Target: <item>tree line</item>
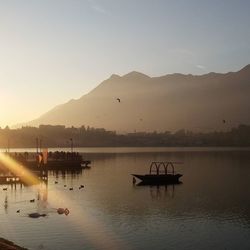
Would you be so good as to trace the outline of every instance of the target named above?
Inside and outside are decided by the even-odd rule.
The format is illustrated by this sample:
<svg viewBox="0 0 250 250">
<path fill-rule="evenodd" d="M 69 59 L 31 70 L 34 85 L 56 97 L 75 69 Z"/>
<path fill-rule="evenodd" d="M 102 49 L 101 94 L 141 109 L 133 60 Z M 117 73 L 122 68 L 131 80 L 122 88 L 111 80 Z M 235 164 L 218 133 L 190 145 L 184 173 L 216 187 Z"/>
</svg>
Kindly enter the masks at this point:
<svg viewBox="0 0 250 250">
<path fill-rule="evenodd" d="M 0 128 L 0 148 L 36 147 L 38 142 L 40 147 L 113 147 L 117 146 L 122 147 L 133 147 L 137 146 L 144 147 L 152 147 L 156 146 L 161 147 L 190 146 L 194 147 L 203 146 L 237 146 L 243 147 L 250 146 L 250 125 L 246 125 L 242 124 L 235 128 L 233 128 L 229 131 L 197 132 L 188 131 L 184 129 L 173 132 L 166 131 L 164 132 L 138 132 L 123 134 L 119 134 L 114 131 L 109 131 L 102 128 L 95 128 L 87 126 L 75 127 L 67 127 L 60 125 L 41 125 L 38 127 L 24 127 L 16 129 L 11 129 L 8 127 Z"/>
</svg>

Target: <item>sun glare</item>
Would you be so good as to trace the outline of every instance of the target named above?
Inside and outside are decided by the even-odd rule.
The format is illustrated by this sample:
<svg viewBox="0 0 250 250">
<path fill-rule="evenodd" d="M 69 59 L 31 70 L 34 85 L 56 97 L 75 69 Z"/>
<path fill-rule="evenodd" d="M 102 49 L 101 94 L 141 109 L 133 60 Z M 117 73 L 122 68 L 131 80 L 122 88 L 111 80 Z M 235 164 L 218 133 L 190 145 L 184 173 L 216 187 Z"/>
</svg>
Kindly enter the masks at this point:
<svg viewBox="0 0 250 250">
<path fill-rule="evenodd" d="M 39 183 L 39 179 L 30 171 L 24 166 L 20 163 L 11 158 L 8 154 L 2 153 L 0 153 L 0 164 L 1 162 L 6 169 L 7 169 L 16 176 L 20 178 L 26 185 L 35 185 Z"/>
<path fill-rule="evenodd" d="M 60 199 L 60 204 L 65 206 L 70 204 L 69 210 L 72 215 L 69 219 L 71 222 L 77 225 L 81 228 L 82 232 L 87 239 L 98 249 L 130 249 L 126 244 L 125 248 L 125 243 L 116 235 L 112 231 L 107 228 L 105 224 L 101 222 L 96 220 L 92 215 L 88 213 L 74 201 L 70 199 L 60 191 L 56 190 L 50 190 L 50 199 L 51 201 L 47 203 L 53 208 L 56 204 L 56 200 Z M 39 184 L 40 182 L 39 178 L 23 165 L 17 161 L 11 158 L 12 157 L 5 153 L 0 153 L 0 163 L 15 176 L 20 178 L 24 184 L 31 186 Z M 101 232 L 98 237 L 98 239 L 93 236 L 96 235 L 92 232 Z M 74 211 L 71 210 L 71 207 L 74 208 Z"/>
</svg>

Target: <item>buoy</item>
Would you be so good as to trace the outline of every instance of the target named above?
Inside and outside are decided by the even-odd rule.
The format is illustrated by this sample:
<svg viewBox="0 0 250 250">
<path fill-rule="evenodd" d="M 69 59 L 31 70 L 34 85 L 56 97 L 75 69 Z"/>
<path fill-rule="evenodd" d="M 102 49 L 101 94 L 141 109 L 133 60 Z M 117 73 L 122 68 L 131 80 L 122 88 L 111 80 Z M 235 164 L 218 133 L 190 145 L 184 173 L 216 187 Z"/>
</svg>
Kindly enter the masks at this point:
<svg viewBox="0 0 250 250">
<path fill-rule="evenodd" d="M 65 209 L 63 208 L 58 208 L 57 211 L 58 214 L 64 214 L 65 213 Z"/>
</svg>

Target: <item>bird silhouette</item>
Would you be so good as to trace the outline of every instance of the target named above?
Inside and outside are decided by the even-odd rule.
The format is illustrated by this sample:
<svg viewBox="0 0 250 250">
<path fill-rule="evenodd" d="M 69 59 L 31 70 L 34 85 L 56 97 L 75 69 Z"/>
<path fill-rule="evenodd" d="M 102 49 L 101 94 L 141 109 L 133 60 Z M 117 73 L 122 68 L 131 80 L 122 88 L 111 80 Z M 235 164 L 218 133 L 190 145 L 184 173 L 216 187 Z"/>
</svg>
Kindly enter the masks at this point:
<svg viewBox="0 0 250 250">
<path fill-rule="evenodd" d="M 224 118 L 222 121 L 225 125 L 226 122 Z"/>
<path fill-rule="evenodd" d="M 116 99 L 120 104 L 121 100 L 120 98 L 116 98 Z"/>
</svg>

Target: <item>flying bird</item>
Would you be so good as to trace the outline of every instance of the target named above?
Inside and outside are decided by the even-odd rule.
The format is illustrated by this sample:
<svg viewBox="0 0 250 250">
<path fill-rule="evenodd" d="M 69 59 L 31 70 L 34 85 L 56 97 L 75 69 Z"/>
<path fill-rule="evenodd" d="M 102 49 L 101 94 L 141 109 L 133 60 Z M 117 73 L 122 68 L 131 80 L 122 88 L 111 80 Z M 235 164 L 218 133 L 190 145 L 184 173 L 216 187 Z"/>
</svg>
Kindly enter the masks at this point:
<svg viewBox="0 0 250 250">
<path fill-rule="evenodd" d="M 116 100 L 120 103 L 121 102 L 120 98 L 116 98 Z"/>
</svg>

